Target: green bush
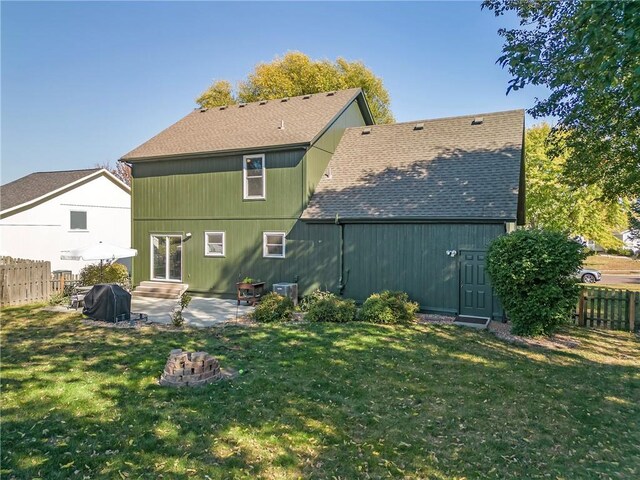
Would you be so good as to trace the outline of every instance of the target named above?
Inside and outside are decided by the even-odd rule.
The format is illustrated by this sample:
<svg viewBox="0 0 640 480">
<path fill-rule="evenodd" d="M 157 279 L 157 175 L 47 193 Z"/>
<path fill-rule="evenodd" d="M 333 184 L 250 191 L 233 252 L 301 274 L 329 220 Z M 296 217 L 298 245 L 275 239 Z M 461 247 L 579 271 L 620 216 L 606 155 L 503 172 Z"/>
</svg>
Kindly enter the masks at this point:
<svg viewBox="0 0 640 480">
<path fill-rule="evenodd" d="M 53 294 L 52 294 L 50 298 L 49 299 L 48 304 L 52 306 L 59 305 L 68 304 L 69 302 L 69 297 L 63 292 L 58 292 Z"/>
<path fill-rule="evenodd" d="M 316 303 L 321 300 L 333 298 L 337 298 L 336 295 L 328 291 L 323 291 L 318 289 L 303 297 L 300 303 L 300 309 L 305 312 L 309 311 L 312 306 Z"/>
<path fill-rule="evenodd" d="M 89 286 L 104 283 L 115 283 L 125 285 L 129 285 L 129 275 L 127 269 L 124 265 L 116 263 L 103 265 L 101 268 L 100 264 L 91 264 L 84 267 L 80 272 L 80 285 Z"/>
<path fill-rule="evenodd" d="M 498 238 L 489 247 L 487 258 L 487 270 L 494 288 L 513 324 L 512 330 L 515 334 L 528 336 L 548 335 L 554 332 L 561 323 L 568 321 L 577 302 L 579 293 L 578 279 L 574 277 L 587 255 L 582 246 L 562 233 L 535 229 L 529 230 L 522 229 Z"/>
<path fill-rule="evenodd" d="M 342 299 L 333 295 L 320 298 L 311 303 L 306 314 L 305 318 L 310 321 L 319 322 L 335 322 L 342 323 L 355 320 L 357 309 L 355 302 L 350 299 Z"/>
<path fill-rule="evenodd" d="M 408 295 L 403 292 L 385 291 L 372 294 L 363 304 L 359 314 L 359 319 L 363 321 L 386 324 L 405 323 L 413 321 L 420 306 L 415 302 L 410 301 Z"/>
<path fill-rule="evenodd" d="M 632 250 L 628 250 L 621 247 L 618 248 L 612 248 L 606 249 L 605 253 L 612 255 L 631 257 L 635 256 Z"/>
<path fill-rule="evenodd" d="M 291 320 L 294 310 L 293 301 L 288 297 L 281 296 L 272 292 L 263 296 L 250 316 L 257 322 L 265 323 L 285 321 Z"/>
</svg>

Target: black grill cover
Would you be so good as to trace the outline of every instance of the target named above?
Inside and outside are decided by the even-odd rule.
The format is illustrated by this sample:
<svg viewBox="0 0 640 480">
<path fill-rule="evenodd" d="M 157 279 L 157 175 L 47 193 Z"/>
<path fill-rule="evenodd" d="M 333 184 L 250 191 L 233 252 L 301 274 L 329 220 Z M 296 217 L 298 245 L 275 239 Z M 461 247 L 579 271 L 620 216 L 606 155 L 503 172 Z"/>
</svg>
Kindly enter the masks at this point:
<svg viewBox="0 0 640 480">
<path fill-rule="evenodd" d="M 99 320 L 113 322 L 126 320 L 130 320 L 131 304 L 131 294 L 116 284 L 97 284 L 89 291 L 84 298 L 84 303 L 83 314 L 95 320 Z"/>
</svg>

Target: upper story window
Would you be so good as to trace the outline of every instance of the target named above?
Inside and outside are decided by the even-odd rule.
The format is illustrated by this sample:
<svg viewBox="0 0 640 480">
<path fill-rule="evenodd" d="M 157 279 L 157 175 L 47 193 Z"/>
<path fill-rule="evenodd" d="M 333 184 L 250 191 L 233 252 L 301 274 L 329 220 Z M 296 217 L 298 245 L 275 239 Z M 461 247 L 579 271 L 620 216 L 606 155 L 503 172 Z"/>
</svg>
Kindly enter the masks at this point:
<svg viewBox="0 0 640 480">
<path fill-rule="evenodd" d="M 225 232 L 205 232 L 205 256 L 225 256 Z"/>
<path fill-rule="evenodd" d="M 244 199 L 266 199 L 266 192 L 265 157 L 263 153 L 259 155 L 245 155 L 243 158 L 243 195 Z"/>
<path fill-rule="evenodd" d="M 70 230 L 87 230 L 87 211 L 70 211 Z"/>
</svg>

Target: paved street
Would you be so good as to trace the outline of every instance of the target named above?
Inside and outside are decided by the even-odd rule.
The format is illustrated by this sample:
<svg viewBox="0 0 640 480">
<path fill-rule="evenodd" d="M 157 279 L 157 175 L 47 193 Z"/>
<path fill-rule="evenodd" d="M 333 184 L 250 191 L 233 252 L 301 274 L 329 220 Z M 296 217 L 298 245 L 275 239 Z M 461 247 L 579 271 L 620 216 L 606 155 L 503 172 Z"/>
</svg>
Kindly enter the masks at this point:
<svg viewBox="0 0 640 480">
<path fill-rule="evenodd" d="M 635 275 L 627 274 L 620 274 L 622 275 L 614 274 L 602 274 L 602 280 L 597 283 L 602 285 L 609 284 L 627 284 L 640 285 L 640 275 L 636 274 Z"/>
</svg>

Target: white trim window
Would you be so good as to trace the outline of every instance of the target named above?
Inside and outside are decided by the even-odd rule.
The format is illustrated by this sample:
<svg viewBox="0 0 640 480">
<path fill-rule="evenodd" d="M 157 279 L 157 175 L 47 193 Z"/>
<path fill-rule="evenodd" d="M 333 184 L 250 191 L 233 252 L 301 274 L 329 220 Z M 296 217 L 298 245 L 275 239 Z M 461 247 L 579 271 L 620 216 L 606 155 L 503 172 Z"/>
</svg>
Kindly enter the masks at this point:
<svg viewBox="0 0 640 480">
<path fill-rule="evenodd" d="M 268 258 L 285 258 L 286 246 L 286 233 L 282 232 L 263 232 L 263 257 Z"/>
<path fill-rule="evenodd" d="M 225 257 L 225 232 L 205 232 L 204 247 L 205 245 L 205 256 L 220 257 Z"/>
<path fill-rule="evenodd" d="M 87 211 L 70 210 L 70 230 L 74 230 L 85 231 L 87 230 Z"/>
<path fill-rule="evenodd" d="M 266 179 L 265 154 L 260 154 L 256 155 L 243 155 L 243 198 L 249 200 L 262 199 L 266 199 Z"/>
</svg>

